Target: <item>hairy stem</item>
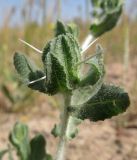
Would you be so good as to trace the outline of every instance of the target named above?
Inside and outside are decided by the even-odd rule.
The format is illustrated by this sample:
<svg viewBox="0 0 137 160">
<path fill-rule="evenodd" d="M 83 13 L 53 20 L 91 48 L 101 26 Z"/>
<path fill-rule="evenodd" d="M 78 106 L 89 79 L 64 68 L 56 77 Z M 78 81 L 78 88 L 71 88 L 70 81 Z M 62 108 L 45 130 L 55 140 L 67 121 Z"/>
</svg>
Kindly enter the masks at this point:
<svg viewBox="0 0 137 160">
<path fill-rule="evenodd" d="M 89 34 L 84 41 L 82 45 L 82 50 L 86 50 L 84 49 L 88 47 L 87 46 L 96 38 L 91 34 Z"/>
<path fill-rule="evenodd" d="M 81 51 L 82 62 L 84 60 L 84 56 L 86 55 L 82 54 L 85 53 L 83 51 L 85 51 L 91 42 L 95 40 L 94 36 L 91 34 L 89 34 L 84 41 L 82 45 L 82 52 Z M 79 72 L 81 78 L 83 75 L 84 65 L 81 64 L 80 73 Z"/>
<path fill-rule="evenodd" d="M 69 119 L 69 115 L 67 109 L 68 104 L 69 106 L 70 100 L 70 95 L 66 94 L 68 95 L 65 95 L 65 101 L 64 105 L 62 109 L 61 118 L 61 134 L 58 146 L 56 155 L 55 160 L 65 160 L 65 153 L 67 144 L 67 140 L 66 133 L 68 125 Z"/>
</svg>

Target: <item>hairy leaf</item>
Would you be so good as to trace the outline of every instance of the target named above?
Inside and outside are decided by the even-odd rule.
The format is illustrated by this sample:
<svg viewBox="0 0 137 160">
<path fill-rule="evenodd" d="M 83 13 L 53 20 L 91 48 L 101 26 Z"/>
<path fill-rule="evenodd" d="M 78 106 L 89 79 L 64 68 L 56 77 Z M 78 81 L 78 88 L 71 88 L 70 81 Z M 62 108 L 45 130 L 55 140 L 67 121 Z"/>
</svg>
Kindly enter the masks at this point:
<svg viewBox="0 0 137 160">
<path fill-rule="evenodd" d="M 91 0 L 94 10 L 93 13 L 93 22 L 90 28 L 91 32 L 94 36 L 95 37 L 97 37 L 110 30 L 116 25 L 119 18 L 122 12 L 123 2 L 123 0 Z"/>
<path fill-rule="evenodd" d="M 111 85 L 103 85 L 97 94 L 93 97 L 86 103 L 83 105 L 79 105 L 71 107 L 68 108 L 68 109 L 72 115 L 83 120 L 86 119 L 90 119 L 91 121 L 95 121 L 104 120 L 110 118 L 119 114 L 125 112 L 130 103 L 128 94 L 122 89 L 118 87 Z"/>
<path fill-rule="evenodd" d="M 28 160 L 28 158 L 30 154 L 30 149 L 29 140 L 28 131 L 28 127 L 25 125 L 21 123 L 16 123 L 11 133 L 9 138 L 10 140 L 10 141 L 16 149 L 17 151 L 17 153 L 21 160 Z"/>
<path fill-rule="evenodd" d="M 62 125 L 58 124 L 59 125 L 55 124 L 53 130 L 52 128 L 51 134 L 55 137 L 60 137 L 61 135 L 61 126 Z"/>
<path fill-rule="evenodd" d="M 42 135 L 38 135 L 36 136 L 32 139 L 30 143 L 31 147 L 31 154 L 29 159 L 32 160 L 52 160 L 52 157 L 46 153 L 45 149 L 46 143 L 46 142 L 43 136 Z"/>
<path fill-rule="evenodd" d="M 77 127 L 81 122 L 81 120 L 75 117 L 70 116 L 67 126 L 66 133 L 66 135 L 65 135 L 68 140 L 70 140 L 74 138 L 75 138 L 78 133 L 78 131 Z M 61 124 L 55 124 L 55 125 L 51 132 L 53 136 L 54 135 L 56 137 L 60 137 L 61 135 Z"/>
<path fill-rule="evenodd" d="M 27 57 L 21 54 L 17 53 L 15 53 L 14 58 L 14 64 L 17 71 L 24 83 L 29 84 L 29 82 L 36 80 L 44 76 L 44 74 L 41 70 L 37 69 L 37 67 L 31 62 L 27 59 Z M 32 89 L 37 90 L 41 92 L 44 92 L 45 94 L 45 80 L 42 80 L 33 84 L 28 85 L 28 87 L 30 87 Z"/>
<path fill-rule="evenodd" d="M 68 33 L 72 34 L 75 38 L 78 38 L 79 32 L 77 25 L 76 25 L 73 23 L 67 24 L 69 25 L 64 25 L 61 21 L 57 21 L 56 25 L 55 34 L 56 37 L 63 34 L 66 35 Z"/>
<path fill-rule="evenodd" d="M 86 62 L 90 67 L 91 67 L 88 73 L 85 77 L 81 80 L 80 87 L 76 89 L 72 92 L 71 105 L 72 106 L 77 105 L 81 105 L 85 103 L 92 97 L 96 94 L 101 87 L 102 86 L 105 73 L 104 67 L 103 56 L 103 52 L 99 45 L 96 51 L 96 56 L 95 56 Z"/>
<path fill-rule="evenodd" d="M 58 35 L 66 34 L 67 30 L 66 32 L 66 27 L 65 26 L 61 21 L 57 21 L 56 26 L 55 32 L 55 36 L 60 36 Z"/>
<path fill-rule="evenodd" d="M 76 137 L 78 133 L 78 128 L 77 127 L 82 121 L 79 119 L 75 117 L 70 116 L 68 123 L 67 130 L 66 131 L 66 135 L 67 139 L 71 140 L 72 139 Z"/>
<path fill-rule="evenodd" d="M 79 34 L 79 30 L 77 25 L 73 23 L 71 23 L 66 26 L 67 28 L 67 32 L 71 34 L 76 38 L 78 38 Z"/>
<path fill-rule="evenodd" d="M 65 34 L 67 35 L 60 35 L 55 38 L 47 44 L 47 45 L 44 49 L 42 58 L 44 65 L 46 75 L 47 79 L 46 78 L 47 93 L 52 94 L 54 94 L 58 92 L 62 92 L 70 90 L 72 90 L 79 81 L 79 77 L 78 72 L 79 67 L 75 67 L 75 65 L 79 62 L 80 58 L 80 48 L 76 39 L 70 34 Z"/>
</svg>

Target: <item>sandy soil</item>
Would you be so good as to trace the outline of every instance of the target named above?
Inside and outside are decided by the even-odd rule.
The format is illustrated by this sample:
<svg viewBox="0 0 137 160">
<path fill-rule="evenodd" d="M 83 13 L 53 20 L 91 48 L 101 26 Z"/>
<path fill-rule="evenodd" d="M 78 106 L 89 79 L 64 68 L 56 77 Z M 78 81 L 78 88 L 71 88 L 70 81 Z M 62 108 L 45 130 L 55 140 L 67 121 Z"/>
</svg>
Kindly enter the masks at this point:
<svg viewBox="0 0 137 160">
<path fill-rule="evenodd" d="M 87 121 L 83 122 L 79 127 L 79 134 L 74 140 L 69 143 L 68 148 L 67 160 L 92 160 L 90 159 L 99 160 L 137 160 L 137 140 L 136 142 L 137 136 L 137 116 L 132 117 L 132 121 L 124 126 L 117 125 L 120 120 L 114 118 L 111 120 L 107 120 L 103 122 L 94 123 Z M 2 114 L 0 117 L 0 148 L 5 148 L 8 142 L 7 140 L 9 132 L 16 121 L 21 121 L 27 123 L 30 129 L 30 137 L 40 132 L 44 135 L 47 140 L 47 147 L 49 152 L 55 155 L 55 150 L 58 139 L 53 137 L 50 132 L 55 123 L 59 121 L 58 110 L 47 105 L 43 104 L 40 110 L 36 108 L 32 110 L 31 114 L 24 113 L 20 114 Z M 125 117 L 121 118 L 124 122 Z M 7 159 L 5 156 L 5 160 Z"/>
</svg>

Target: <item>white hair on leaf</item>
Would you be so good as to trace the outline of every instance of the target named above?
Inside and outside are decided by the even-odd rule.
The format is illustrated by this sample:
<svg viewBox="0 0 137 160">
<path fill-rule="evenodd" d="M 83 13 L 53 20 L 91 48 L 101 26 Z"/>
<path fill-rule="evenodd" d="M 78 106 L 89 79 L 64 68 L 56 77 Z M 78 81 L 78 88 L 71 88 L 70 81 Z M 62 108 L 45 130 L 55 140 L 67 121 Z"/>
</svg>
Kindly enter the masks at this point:
<svg viewBox="0 0 137 160">
<path fill-rule="evenodd" d="M 46 79 L 46 76 L 44 76 L 36 80 L 31 81 L 28 83 L 26 84 L 29 85 L 30 85 L 43 80 Z"/>
</svg>

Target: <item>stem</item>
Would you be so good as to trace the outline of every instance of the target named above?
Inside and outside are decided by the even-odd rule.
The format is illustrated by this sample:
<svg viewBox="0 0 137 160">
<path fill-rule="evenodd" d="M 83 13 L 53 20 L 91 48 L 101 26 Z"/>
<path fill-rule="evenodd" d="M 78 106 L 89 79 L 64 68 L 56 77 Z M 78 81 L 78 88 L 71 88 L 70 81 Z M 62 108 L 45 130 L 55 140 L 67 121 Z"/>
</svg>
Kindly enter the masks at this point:
<svg viewBox="0 0 137 160">
<path fill-rule="evenodd" d="M 65 101 L 64 105 L 65 104 L 63 108 L 62 107 L 61 120 L 61 134 L 60 139 L 59 141 L 56 155 L 55 160 L 65 160 L 65 153 L 67 144 L 67 140 L 66 133 L 68 125 L 69 119 L 69 115 L 67 109 L 68 104 L 69 106 L 70 100 L 70 95 L 66 94 L 68 95 L 65 95 Z"/>
<path fill-rule="evenodd" d="M 84 49 L 87 48 L 88 45 L 95 39 L 93 35 L 91 34 L 89 34 L 84 41 L 82 45 L 82 50 L 86 50 Z"/>
<path fill-rule="evenodd" d="M 70 103 L 70 99 L 71 95 L 70 94 L 66 94 L 65 96 L 64 94 L 65 104 L 64 102 L 64 107 L 62 108 L 61 117 L 61 134 L 57 149 L 57 154 L 56 152 L 55 160 L 65 160 L 65 153 L 68 139 L 67 138 L 67 132 L 69 132 L 69 123 L 68 123 L 70 119 L 70 117 L 67 110 L 67 107 Z M 86 39 L 83 44 L 82 47 L 83 50 L 85 50 L 89 44 L 90 42 L 94 40 L 94 37 L 90 34 Z"/>
<path fill-rule="evenodd" d="M 82 45 L 82 51 L 84 51 L 86 50 L 84 49 L 88 49 L 87 48 L 92 41 L 94 41 L 95 38 L 94 37 L 92 34 L 89 34 L 84 41 Z M 83 75 L 84 66 L 82 64 L 80 70 L 80 71 L 81 72 L 79 73 L 81 78 Z M 83 62 L 84 58 L 83 52 L 82 52 L 81 57 Z"/>
</svg>

